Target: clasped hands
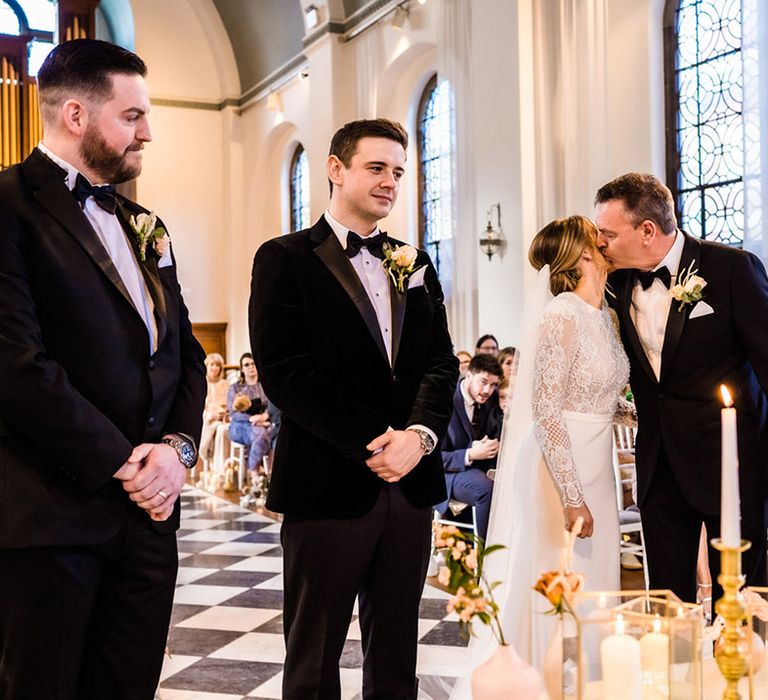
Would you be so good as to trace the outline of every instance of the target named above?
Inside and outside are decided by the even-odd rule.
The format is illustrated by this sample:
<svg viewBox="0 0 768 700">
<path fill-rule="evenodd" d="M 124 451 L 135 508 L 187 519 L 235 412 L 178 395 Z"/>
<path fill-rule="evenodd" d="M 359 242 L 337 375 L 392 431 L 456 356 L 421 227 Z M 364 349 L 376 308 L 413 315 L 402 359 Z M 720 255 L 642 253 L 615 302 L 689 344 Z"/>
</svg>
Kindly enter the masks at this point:
<svg viewBox="0 0 768 700">
<path fill-rule="evenodd" d="M 414 430 L 394 430 L 390 429 L 369 443 L 365 448 L 373 453 L 366 461 L 367 466 L 383 480 L 392 483 L 397 482 L 411 471 L 418 463 L 424 454 L 419 436 Z"/>
<path fill-rule="evenodd" d="M 135 447 L 128 459 L 114 475 L 122 484 L 130 499 L 147 512 L 153 521 L 166 521 L 173 512 L 174 505 L 185 482 L 186 471 L 175 450 L 169 445 L 162 443 L 143 443 Z"/>
</svg>

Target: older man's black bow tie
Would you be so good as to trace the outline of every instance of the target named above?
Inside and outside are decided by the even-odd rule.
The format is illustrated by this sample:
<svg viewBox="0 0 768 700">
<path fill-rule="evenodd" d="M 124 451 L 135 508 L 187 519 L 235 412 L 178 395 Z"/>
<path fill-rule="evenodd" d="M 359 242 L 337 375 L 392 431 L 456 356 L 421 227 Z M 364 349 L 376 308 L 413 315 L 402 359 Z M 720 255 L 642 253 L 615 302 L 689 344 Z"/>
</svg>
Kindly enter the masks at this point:
<svg viewBox="0 0 768 700">
<path fill-rule="evenodd" d="M 75 186 L 73 191 L 81 207 L 84 208 L 86 200 L 91 196 L 93 196 L 97 204 L 103 209 L 111 214 L 115 213 L 117 205 L 116 194 L 116 190 L 113 185 L 93 186 L 82 174 L 78 174 L 76 180 Z"/>
<path fill-rule="evenodd" d="M 355 232 L 349 231 L 347 235 L 347 240 L 346 253 L 350 259 L 356 256 L 364 246 L 371 254 L 380 259 L 384 259 L 383 244 L 387 241 L 386 233 L 382 232 L 374 236 L 362 237 Z"/>
<path fill-rule="evenodd" d="M 669 270 L 666 266 L 663 266 L 653 271 L 636 271 L 635 275 L 636 279 L 640 282 L 643 290 L 649 289 L 655 279 L 659 279 L 668 290 L 671 284 L 671 274 Z"/>
</svg>

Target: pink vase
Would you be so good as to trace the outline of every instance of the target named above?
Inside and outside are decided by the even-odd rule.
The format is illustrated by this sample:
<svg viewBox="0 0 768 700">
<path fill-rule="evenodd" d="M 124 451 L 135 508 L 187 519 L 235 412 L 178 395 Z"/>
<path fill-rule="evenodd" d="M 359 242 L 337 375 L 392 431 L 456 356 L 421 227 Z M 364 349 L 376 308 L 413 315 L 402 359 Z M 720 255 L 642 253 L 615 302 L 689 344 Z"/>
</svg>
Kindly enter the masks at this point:
<svg viewBox="0 0 768 700">
<path fill-rule="evenodd" d="M 535 700 L 539 700 L 541 684 L 541 680 L 537 671 L 520 659 L 511 645 L 499 646 L 493 656 L 473 671 L 471 684 L 473 700 Z"/>
</svg>

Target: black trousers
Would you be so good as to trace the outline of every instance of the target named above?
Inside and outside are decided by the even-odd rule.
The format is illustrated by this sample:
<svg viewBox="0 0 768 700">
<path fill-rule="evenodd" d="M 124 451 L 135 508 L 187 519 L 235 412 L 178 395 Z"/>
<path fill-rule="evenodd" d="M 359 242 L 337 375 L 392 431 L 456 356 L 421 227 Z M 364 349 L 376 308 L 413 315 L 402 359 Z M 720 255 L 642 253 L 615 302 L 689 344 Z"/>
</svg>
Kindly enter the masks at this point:
<svg viewBox="0 0 768 700">
<path fill-rule="evenodd" d="M 398 485 L 384 483 L 374 508 L 362 518 L 317 520 L 286 517 L 282 525 L 281 540 L 284 551 L 284 629 L 286 648 L 282 696 L 284 700 L 339 700 L 340 692 L 339 664 L 352 615 L 355 599 L 359 596 L 359 610 L 363 652 L 363 699 L 368 700 L 416 700 L 418 684 L 415 671 L 418 634 L 418 610 L 429 558 L 432 508 L 415 508 L 407 501 Z"/>
<path fill-rule="evenodd" d="M 167 639 L 177 566 L 176 534 L 159 534 L 151 528 L 149 516 L 137 507 L 130 508 L 123 530 L 112 540 L 96 546 L 58 546 L 0 551 L 0 699 L 14 700 L 153 700 L 158 683 Z"/>
<path fill-rule="evenodd" d="M 696 602 L 696 568 L 702 522 L 706 526 L 708 540 L 720 537 L 720 516 L 701 513 L 688 503 L 673 474 L 666 455 L 662 450 L 646 499 L 641 508 L 641 514 L 651 588 L 672 589 L 683 601 Z M 747 585 L 764 586 L 768 583 L 768 573 L 766 569 L 766 512 L 764 502 L 756 505 L 742 505 L 741 514 L 742 538 L 752 541 L 751 548 L 743 554 L 742 567 Z M 714 603 L 722 597 L 722 588 L 717 581 L 720 570 L 720 553 L 708 544 L 709 562 L 713 585 L 712 598 Z"/>
</svg>

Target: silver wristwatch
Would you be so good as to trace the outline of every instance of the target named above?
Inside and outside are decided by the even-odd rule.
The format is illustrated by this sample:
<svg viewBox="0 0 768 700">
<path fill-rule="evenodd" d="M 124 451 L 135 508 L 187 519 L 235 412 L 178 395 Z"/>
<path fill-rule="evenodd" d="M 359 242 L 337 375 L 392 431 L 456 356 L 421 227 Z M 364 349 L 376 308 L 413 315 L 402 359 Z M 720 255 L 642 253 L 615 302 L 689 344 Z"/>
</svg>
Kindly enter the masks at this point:
<svg viewBox="0 0 768 700">
<path fill-rule="evenodd" d="M 415 432 L 419 437 L 420 441 L 420 445 L 426 456 L 434 450 L 435 443 L 431 435 L 424 430 L 417 428 L 407 428 L 408 431 Z"/>
<path fill-rule="evenodd" d="M 184 434 L 176 433 L 166 434 L 162 439 L 161 442 L 170 446 L 176 451 L 179 459 L 186 469 L 192 469 L 196 463 L 198 458 L 198 453 L 193 440 Z"/>
</svg>

